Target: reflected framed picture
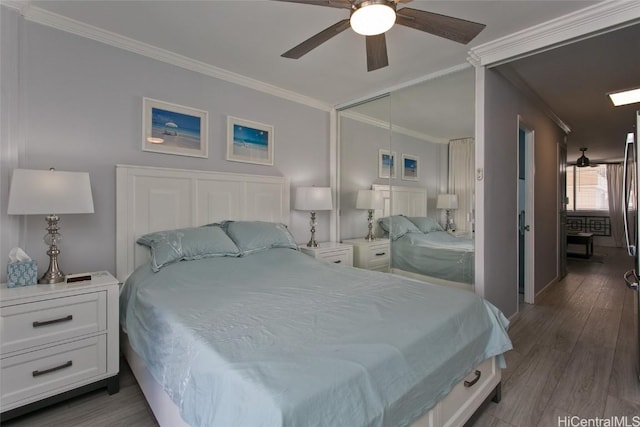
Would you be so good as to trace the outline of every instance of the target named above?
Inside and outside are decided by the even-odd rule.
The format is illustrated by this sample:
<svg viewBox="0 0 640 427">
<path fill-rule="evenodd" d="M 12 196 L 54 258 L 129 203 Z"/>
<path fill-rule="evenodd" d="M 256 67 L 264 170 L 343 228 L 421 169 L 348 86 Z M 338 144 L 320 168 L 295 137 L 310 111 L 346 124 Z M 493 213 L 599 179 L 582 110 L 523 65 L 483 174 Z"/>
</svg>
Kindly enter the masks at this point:
<svg viewBox="0 0 640 427">
<path fill-rule="evenodd" d="M 419 181 L 419 157 L 414 155 L 402 154 L 402 170 L 401 179 L 409 181 Z"/>
<path fill-rule="evenodd" d="M 396 169 L 395 165 L 396 153 L 388 150 L 383 149 L 379 149 L 379 163 L 378 161 L 379 178 L 396 178 Z"/>
<path fill-rule="evenodd" d="M 197 157 L 208 158 L 208 112 L 180 105 L 165 102 L 145 97 L 143 101 L 143 125 L 142 150 L 150 152 Z"/>
<path fill-rule="evenodd" d="M 269 125 L 228 116 L 227 121 L 227 152 L 226 159 L 230 161 L 267 165 L 274 165 L 274 127 Z"/>
</svg>

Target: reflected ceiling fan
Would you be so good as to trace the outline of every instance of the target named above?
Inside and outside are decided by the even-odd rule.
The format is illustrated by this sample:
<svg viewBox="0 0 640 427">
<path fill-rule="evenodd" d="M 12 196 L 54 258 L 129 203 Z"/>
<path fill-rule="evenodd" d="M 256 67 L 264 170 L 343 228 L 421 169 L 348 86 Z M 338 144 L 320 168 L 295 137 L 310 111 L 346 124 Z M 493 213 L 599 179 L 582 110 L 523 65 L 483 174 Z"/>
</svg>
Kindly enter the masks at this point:
<svg viewBox="0 0 640 427">
<path fill-rule="evenodd" d="M 366 36 L 367 68 L 371 71 L 388 66 L 388 61 L 385 34 L 395 23 L 422 31 L 460 43 L 467 44 L 484 29 L 486 25 L 461 19 L 406 7 L 397 9 L 397 3 L 407 3 L 412 0 L 275 0 L 287 2 L 347 9 L 351 11 L 350 19 L 344 19 L 308 39 L 281 55 L 283 57 L 297 59 L 350 27 L 356 32 Z"/>
</svg>

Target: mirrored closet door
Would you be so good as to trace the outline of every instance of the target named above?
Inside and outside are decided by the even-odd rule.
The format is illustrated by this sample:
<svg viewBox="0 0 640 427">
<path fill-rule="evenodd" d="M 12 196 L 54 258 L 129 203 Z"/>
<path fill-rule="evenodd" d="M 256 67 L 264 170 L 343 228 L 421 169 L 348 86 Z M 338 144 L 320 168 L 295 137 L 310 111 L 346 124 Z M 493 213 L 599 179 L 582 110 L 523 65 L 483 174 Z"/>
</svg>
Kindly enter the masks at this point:
<svg viewBox="0 0 640 427">
<path fill-rule="evenodd" d="M 340 236 L 343 241 L 354 244 L 354 255 L 361 245 L 370 258 L 384 252 L 390 253 L 386 271 L 473 290 L 474 266 L 474 152 L 475 106 L 474 69 L 469 68 L 393 92 L 389 96 L 367 102 L 340 112 Z M 367 214 L 365 198 L 372 208 L 374 241 L 367 240 Z"/>
</svg>

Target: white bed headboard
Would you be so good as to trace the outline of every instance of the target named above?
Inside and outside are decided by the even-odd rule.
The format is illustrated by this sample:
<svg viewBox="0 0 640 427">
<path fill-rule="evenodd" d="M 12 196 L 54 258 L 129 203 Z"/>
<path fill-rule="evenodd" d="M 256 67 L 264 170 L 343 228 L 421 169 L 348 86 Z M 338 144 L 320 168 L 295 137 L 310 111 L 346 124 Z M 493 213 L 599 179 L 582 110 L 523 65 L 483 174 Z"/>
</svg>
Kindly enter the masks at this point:
<svg viewBox="0 0 640 427">
<path fill-rule="evenodd" d="M 373 184 L 372 189 L 383 193 L 384 203 L 384 208 L 382 212 L 376 210 L 376 216 L 381 213 L 381 217 L 395 215 L 402 215 L 416 217 L 423 217 L 427 216 L 427 191 L 425 188 L 404 186 L 394 186 Z"/>
<path fill-rule="evenodd" d="M 284 177 L 265 176 L 178 169 L 116 165 L 116 273 L 119 280 L 123 281 L 140 265 L 148 259 L 148 249 L 136 244 L 136 240 L 144 234 L 156 231 L 197 226 L 224 220 L 255 220 L 284 223 L 289 226 L 290 206 L 290 194 L 289 181 Z"/>
</svg>

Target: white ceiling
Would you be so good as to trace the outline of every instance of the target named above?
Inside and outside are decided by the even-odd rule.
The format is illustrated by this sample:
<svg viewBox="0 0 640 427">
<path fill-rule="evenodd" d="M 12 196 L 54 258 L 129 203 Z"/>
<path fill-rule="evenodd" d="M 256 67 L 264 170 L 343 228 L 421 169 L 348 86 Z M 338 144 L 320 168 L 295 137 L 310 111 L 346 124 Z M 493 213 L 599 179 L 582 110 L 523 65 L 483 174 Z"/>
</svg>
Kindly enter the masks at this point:
<svg viewBox="0 0 640 427">
<path fill-rule="evenodd" d="M 592 1 L 483 1 L 413 1 L 407 6 L 487 24 L 486 28 L 468 45 L 463 45 L 406 27 L 396 26 L 386 34 L 390 66 L 371 72 L 366 72 L 365 38 L 348 29 L 296 61 L 279 55 L 350 14 L 348 10 L 266 0 L 258 1 L 237 0 L 231 1 L 46 1 L 31 2 L 40 8 L 236 73 L 320 100 L 330 105 L 342 104 L 388 87 L 464 63 L 470 48 L 596 3 Z"/>
<path fill-rule="evenodd" d="M 111 1 L 89 0 L 57 1 L 30 1 L 34 6 L 118 35 L 172 52 L 194 60 L 312 98 L 332 106 L 345 104 L 422 77 L 464 64 L 471 48 L 600 2 L 572 0 L 426 1 L 414 0 L 406 6 L 483 23 L 487 26 L 476 39 L 466 46 L 406 27 L 396 26 L 386 34 L 390 66 L 367 73 L 364 37 L 347 30 L 297 60 L 281 58 L 282 53 L 336 22 L 348 17 L 348 10 L 266 0 L 202 1 Z M 631 120 L 627 117 L 635 107 L 629 107 L 612 112 L 601 95 L 613 89 L 640 86 L 640 33 L 636 27 L 563 47 L 523 59 L 508 65 L 571 127 L 569 159 L 577 157 L 577 147 L 589 147 L 588 155 L 594 159 L 613 159 L 622 156 L 618 148 Z M 430 123 L 415 113 L 421 108 L 407 107 L 403 126 Z M 446 131 L 434 129 L 435 123 L 448 124 L 441 117 L 428 129 L 424 127 L 416 131 L 438 137 Z M 452 96 L 449 108 L 462 108 L 469 103 L 460 96 Z M 436 98 L 437 106 L 427 108 L 445 110 L 444 98 Z M 469 136 L 468 130 L 454 130 L 454 135 Z M 412 95 L 425 102 L 431 97 Z"/>
<path fill-rule="evenodd" d="M 610 161 L 623 159 L 624 153 L 624 144 L 627 133 L 634 130 L 636 110 L 640 109 L 640 104 L 617 107 L 613 106 L 607 93 L 640 86 L 640 24 L 631 26 L 554 49 L 513 62 L 505 66 L 516 72 L 526 83 L 571 129 L 568 139 L 568 158 L 571 163 L 580 156 L 579 147 L 589 148 L 586 154 L 592 161 Z"/>
<path fill-rule="evenodd" d="M 365 116 L 374 118 L 382 122 L 391 122 L 395 127 L 416 132 L 416 136 L 428 141 L 439 143 L 446 143 L 452 139 L 472 137 L 475 131 L 475 72 L 472 66 L 459 71 L 432 79 L 410 87 L 394 91 L 387 97 L 377 99 L 348 109 Z"/>
</svg>

